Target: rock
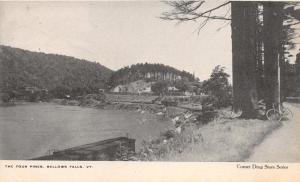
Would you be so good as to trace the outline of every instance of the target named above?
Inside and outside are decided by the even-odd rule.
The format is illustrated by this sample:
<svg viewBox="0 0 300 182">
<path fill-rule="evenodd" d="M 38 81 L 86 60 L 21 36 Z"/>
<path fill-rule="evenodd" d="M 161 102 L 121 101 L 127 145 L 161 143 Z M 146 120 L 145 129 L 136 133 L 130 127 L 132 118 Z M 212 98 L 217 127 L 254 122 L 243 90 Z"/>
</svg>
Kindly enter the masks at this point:
<svg viewBox="0 0 300 182">
<path fill-rule="evenodd" d="M 175 132 L 177 131 L 171 130 L 167 130 L 167 131 L 162 134 L 162 135 L 165 139 L 169 139 L 174 137 L 175 136 Z"/>
<path fill-rule="evenodd" d="M 182 130 L 181 126 L 180 126 L 176 128 L 175 131 L 180 134 Z"/>
<path fill-rule="evenodd" d="M 184 115 L 184 118 L 187 119 L 191 117 L 192 115 L 192 113 L 188 113 Z"/>
<path fill-rule="evenodd" d="M 171 120 L 175 122 L 179 120 L 179 116 L 176 116 L 176 117 Z"/>
</svg>

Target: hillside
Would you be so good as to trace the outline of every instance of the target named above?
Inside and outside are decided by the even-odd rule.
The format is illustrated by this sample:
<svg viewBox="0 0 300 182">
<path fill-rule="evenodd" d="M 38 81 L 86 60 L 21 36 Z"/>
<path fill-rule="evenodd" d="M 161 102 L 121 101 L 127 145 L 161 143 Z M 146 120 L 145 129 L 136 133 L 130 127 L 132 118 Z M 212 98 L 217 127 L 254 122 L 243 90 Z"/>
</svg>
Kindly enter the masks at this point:
<svg viewBox="0 0 300 182">
<path fill-rule="evenodd" d="M 112 74 L 112 75 L 109 82 L 112 87 L 122 84 L 128 84 L 128 83 L 143 79 L 150 81 L 166 80 L 172 82 L 176 81 L 177 80 L 182 80 L 193 81 L 195 80 L 194 75 L 191 74 L 185 71 L 181 71 L 176 69 L 172 67 L 161 64 L 160 64 L 139 63 L 134 65 L 128 66 L 120 69 Z"/>
<path fill-rule="evenodd" d="M 14 48 L 6 46 L 0 46 L 0 62 L 1 90 L 5 92 L 13 91 L 17 91 L 26 87 L 31 87 L 44 88 L 50 91 L 57 88 L 63 88 L 66 90 L 94 90 L 106 87 L 106 82 L 113 72 L 101 64 L 67 56 L 52 54 L 48 54 L 37 52 L 33 52 L 17 48 Z"/>
</svg>

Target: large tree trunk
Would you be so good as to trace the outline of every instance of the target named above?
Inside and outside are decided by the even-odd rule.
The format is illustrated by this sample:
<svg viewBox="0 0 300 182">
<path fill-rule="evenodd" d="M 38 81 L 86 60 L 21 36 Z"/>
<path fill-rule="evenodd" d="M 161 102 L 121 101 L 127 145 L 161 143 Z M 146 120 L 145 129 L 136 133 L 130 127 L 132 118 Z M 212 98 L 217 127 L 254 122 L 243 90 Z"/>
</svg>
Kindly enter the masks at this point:
<svg viewBox="0 0 300 182">
<path fill-rule="evenodd" d="M 240 70 L 241 64 L 239 60 L 243 59 L 244 51 L 245 51 L 242 47 L 241 41 L 242 39 L 244 30 L 241 25 L 243 24 L 242 19 L 238 18 L 242 16 L 244 11 L 241 7 L 241 2 L 232 2 L 231 5 L 231 12 L 232 20 L 231 24 L 232 34 L 232 70 L 233 78 L 232 76 L 233 86 L 233 106 L 235 111 L 241 109 L 241 95 L 240 97 L 241 89 L 241 74 Z"/>
<path fill-rule="evenodd" d="M 234 1 L 231 3 L 232 17 L 232 40 L 233 82 L 234 109 L 241 109 L 243 113 L 241 117 L 246 118 L 253 118 L 257 117 L 256 109 L 257 107 L 257 94 L 256 79 L 257 77 L 256 72 L 256 68 L 257 60 L 256 62 L 257 50 L 256 38 L 257 8 L 257 2 L 238 2 Z"/>
<path fill-rule="evenodd" d="M 258 4 L 256 24 L 256 37 L 255 35 L 257 49 L 256 50 L 256 62 L 257 60 L 256 74 L 257 90 L 258 100 L 260 100 L 264 98 L 264 80 L 263 55 L 263 40 L 262 35 L 263 37 L 262 31 L 263 27 L 262 26 L 262 16 L 260 15 L 261 16 L 257 15 L 261 13 L 261 5 Z"/>
<path fill-rule="evenodd" d="M 263 22 L 264 24 L 263 28 L 264 36 L 264 52 L 265 74 L 265 87 L 266 93 L 265 98 L 267 109 L 272 108 L 273 104 L 277 107 L 280 103 L 280 94 L 278 78 L 279 74 L 278 73 L 279 62 L 281 57 L 280 53 L 282 50 L 282 45 L 281 40 L 282 36 L 283 16 L 283 2 L 263 2 L 264 7 L 263 14 L 264 18 Z"/>
</svg>

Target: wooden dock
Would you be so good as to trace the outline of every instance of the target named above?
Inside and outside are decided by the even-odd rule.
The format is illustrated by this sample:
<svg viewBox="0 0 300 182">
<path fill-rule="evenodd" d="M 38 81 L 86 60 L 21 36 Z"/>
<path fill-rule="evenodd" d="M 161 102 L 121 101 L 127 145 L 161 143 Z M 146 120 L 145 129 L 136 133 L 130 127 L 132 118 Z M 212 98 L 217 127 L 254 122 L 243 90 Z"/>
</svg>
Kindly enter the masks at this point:
<svg viewBox="0 0 300 182">
<path fill-rule="evenodd" d="M 52 155 L 42 156 L 31 160 L 65 160 L 70 161 L 74 160 L 81 161 L 110 161 L 115 160 L 116 156 L 116 153 L 121 150 L 120 149 L 125 147 L 127 149 L 132 152 L 135 152 L 135 139 L 131 139 L 126 137 L 116 137 L 118 138 L 114 138 L 97 142 L 83 145 L 63 150 L 59 151 L 55 151 Z"/>
</svg>

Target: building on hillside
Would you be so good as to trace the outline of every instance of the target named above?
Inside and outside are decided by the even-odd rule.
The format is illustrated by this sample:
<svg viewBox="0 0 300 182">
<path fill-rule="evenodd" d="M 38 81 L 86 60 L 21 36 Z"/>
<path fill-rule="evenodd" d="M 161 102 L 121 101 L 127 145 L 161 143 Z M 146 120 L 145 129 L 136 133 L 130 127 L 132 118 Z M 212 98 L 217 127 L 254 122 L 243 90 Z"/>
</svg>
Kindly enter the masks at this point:
<svg viewBox="0 0 300 182">
<path fill-rule="evenodd" d="M 168 91 L 179 91 L 179 89 L 178 89 L 174 86 L 169 86 L 168 89 Z"/>
<path fill-rule="evenodd" d="M 182 80 L 182 77 L 180 75 L 176 75 L 175 80 Z"/>
<path fill-rule="evenodd" d="M 148 72 L 145 74 L 145 78 L 151 78 L 151 76 L 150 72 Z"/>
<path fill-rule="evenodd" d="M 187 91 L 185 91 L 184 94 L 186 96 L 195 96 L 197 94 L 195 92 Z"/>
<path fill-rule="evenodd" d="M 148 94 L 153 93 L 151 89 L 151 85 L 146 87 L 145 87 L 139 90 L 139 93 L 150 93 Z"/>
<path fill-rule="evenodd" d="M 28 92 L 32 93 L 39 92 L 43 89 L 40 89 L 36 87 L 31 87 L 27 86 L 29 87 L 25 87 L 25 91 Z M 46 88 L 47 92 L 48 92 L 48 91 Z"/>
<path fill-rule="evenodd" d="M 119 85 L 115 87 L 110 91 L 115 92 L 127 92 L 127 90 L 123 85 Z"/>
</svg>

